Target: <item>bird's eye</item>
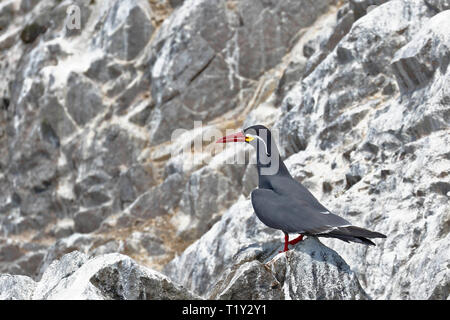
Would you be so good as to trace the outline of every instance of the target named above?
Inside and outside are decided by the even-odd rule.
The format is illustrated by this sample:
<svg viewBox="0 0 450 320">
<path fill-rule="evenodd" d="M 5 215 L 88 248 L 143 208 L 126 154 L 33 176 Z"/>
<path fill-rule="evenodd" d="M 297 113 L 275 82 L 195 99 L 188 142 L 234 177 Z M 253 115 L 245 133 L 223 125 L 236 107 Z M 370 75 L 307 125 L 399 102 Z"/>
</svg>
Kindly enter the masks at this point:
<svg viewBox="0 0 450 320">
<path fill-rule="evenodd" d="M 245 139 L 246 142 L 250 142 L 256 138 L 250 136 L 246 136 Z"/>
</svg>

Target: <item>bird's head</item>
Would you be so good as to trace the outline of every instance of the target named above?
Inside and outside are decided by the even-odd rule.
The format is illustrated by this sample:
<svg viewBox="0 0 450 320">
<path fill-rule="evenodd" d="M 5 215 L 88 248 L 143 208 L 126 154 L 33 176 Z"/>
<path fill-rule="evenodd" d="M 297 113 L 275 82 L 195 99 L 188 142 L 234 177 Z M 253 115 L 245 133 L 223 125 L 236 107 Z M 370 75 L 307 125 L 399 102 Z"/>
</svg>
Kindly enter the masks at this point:
<svg viewBox="0 0 450 320">
<path fill-rule="evenodd" d="M 272 150 L 272 138 L 271 133 L 269 129 L 262 125 L 255 125 L 245 129 L 241 132 L 237 132 L 237 133 L 220 138 L 217 143 L 242 142 L 252 145 L 258 152 L 262 152 L 266 156 L 270 157 Z"/>
<path fill-rule="evenodd" d="M 260 176 L 271 176 L 280 173 L 288 175 L 289 174 L 279 155 L 277 147 L 273 137 L 269 129 L 262 125 L 255 125 L 245 129 L 241 132 L 223 137 L 217 141 L 217 143 L 240 142 L 248 143 L 256 149 L 256 155 L 258 171 L 260 178 L 260 185 L 264 184 L 263 183 Z"/>
</svg>

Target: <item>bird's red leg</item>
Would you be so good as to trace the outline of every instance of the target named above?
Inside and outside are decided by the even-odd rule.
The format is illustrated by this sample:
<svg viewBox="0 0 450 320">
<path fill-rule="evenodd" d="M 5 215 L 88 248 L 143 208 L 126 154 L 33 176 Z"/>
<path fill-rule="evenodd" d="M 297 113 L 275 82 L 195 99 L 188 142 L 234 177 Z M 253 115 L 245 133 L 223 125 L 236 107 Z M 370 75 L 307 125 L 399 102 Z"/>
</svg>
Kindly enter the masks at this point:
<svg viewBox="0 0 450 320">
<path fill-rule="evenodd" d="M 289 242 L 289 237 L 288 233 L 285 233 L 285 238 L 284 249 L 283 251 L 279 251 L 281 254 L 281 252 L 285 252 L 289 250 L 288 246 Z"/>
<path fill-rule="evenodd" d="M 303 240 L 304 235 L 301 234 L 300 236 L 288 242 L 288 244 L 294 245 L 299 242 Z"/>
</svg>

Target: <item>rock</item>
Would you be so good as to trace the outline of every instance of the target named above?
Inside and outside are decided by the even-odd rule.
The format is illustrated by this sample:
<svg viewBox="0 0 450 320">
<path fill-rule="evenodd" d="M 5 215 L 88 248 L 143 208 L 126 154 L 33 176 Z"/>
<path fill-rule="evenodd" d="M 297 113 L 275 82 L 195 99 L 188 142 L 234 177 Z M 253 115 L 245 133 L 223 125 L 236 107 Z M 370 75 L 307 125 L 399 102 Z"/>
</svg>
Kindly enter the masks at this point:
<svg viewBox="0 0 450 320">
<path fill-rule="evenodd" d="M 6 30 L 8 29 L 9 25 L 13 18 L 15 12 L 14 8 L 14 4 L 13 1 L 7 1 L 9 2 L 5 2 L 0 5 L 0 35 Z"/>
<path fill-rule="evenodd" d="M 82 253 L 87 253 L 93 245 L 95 241 L 95 236 L 83 234 L 75 233 L 68 237 L 58 240 L 52 245 L 48 248 L 40 266 L 38 275 L 37 280 L 41 279 L 44 273 L 52 262 L 60 258 L 66 254 L 74 251 L 78 251 Z"/>
<path fill-rule="evenodd" d="M 305 44 L 303 52 L 306 48 L 307 53 L 311 54 L 312 56 L 307 62 L 302 73 L 302 77 L 307 77 L 334 49 L 339 42 L 350 30 L 355 20 L 355 15 L 352 10 L 348 10 L 343 15 L 342 11 L 338 11 L 337 18 L 336 22 L 331 29 L 326 30 L 315 39 L 311 39 L 308 43 Z M 311 47 L 311 42 L 320 42 L 314 45 L 319 47 L 316 50 Z"/>
<path fill-rule="evenodd" d="M 175 173 L 166 178 L 163 183 L 157 186 L 153 187 L 148 191 L 140 195 L 128 208 L 130 214 L 136 217 L 147 218 L 152 218 L 169 213 L 172 213 L 180 201 L 182 190 L 182 186 L 184 181 L 182 175 Z"/>
<path fill-rule="evenodd" d="M 173 9 L 174 8 L 181 6 L 183 4 L 184 0 L 169 0 L 169 3 Z"/>
<path fill-rule="evenodd" d="M 340 40 L 334 50 L 305 78 L 288 92 L 283 102 L 293 106 L 278 122 L 287 159 L 288 167 L 329 209 L 356 225 L 370 228 L 387 235 L 389 240 L 367 251 L 358 246 L 349 246 L 337 240 L 324 240 L 325 244 L 337 251 L 352 268 L 369 295 L 381 299 L 393 299 L 441 297 L 448 280 L 447 272 L 435 272 L 442 263 L 441 256 L 425 257 L 422 252 L 434 252 L 436 244 L 446 248 L 448 242 L 442 236 L 428 234 L 430 224 L 436 225 L 445 217 L 442 205 L 446 188 L 432 188 L 438 181 L 443 182 L 442 167 L 436 171 L 425 173 L 416 172 L 419 160 L 431 167 L 436 159 L 447 159 L 445 146 L 448 108 L 445 103 L 448 92 L 443 85 L 448 77 L 446 39 L 435 25 L 444 23 L 446 11 L 436 15 L 437 11 L 420 1 L 390 1 L 368 12 L 354 23 L 349 33 Z M 411 261 L 418 265 L 427 265 L 420 274 L 435 274 L 426 289 L 415 291 L 424 281 Z M 409 270 L 407 274 L 416 273 L 413 281 L 408 281 L 401 270 Z M 410 62 L 414 65 L 409 75 L 403 72 Z M 347 91 L 346 86 L 354 81 L 360 82 L 351 86 L 359 89 Z M 302 171 L 314 173 L 305 176 Z M 403 254 L 398 255 L 400 246 Z M 410 168 L 403 172 L 404 166 Z"/>
<path fill-rule="evenodd" d="M 94 45 L 100 47 L 108 53 L 122 60 L 134 60 L 147 44 L 154 30 L 149 16 L 151 11 L 148 1 L 137 0 L 139 1 L 115 1 L 111 4 L 106 5 L 107 9 L 105 21 L 101 21 L 100 31 L 95 35 L 99 35 L 93 39 Z"/>
<path fill-rule="evenodd" d="M 53 138 L 50 137 L 50 139 L 54 139 L 59 141 L 64 138 L 75 132 L 76 128 L 76 124 L 69 117 L 65 111 L 64 107 L 61 105 L 56 97 L 52 97 L 44 96 L 40 101 L 41 106 L 40 113 L 40 118 L 42 119 L 42 123 L 46 124 L 53 133 Z"/>
<path fill-rule="evenodd" d="M 265 263 L 256 260 L 232 267 L 231 272 L 225 272 L 226 280 L 220 280 L 213 292 L 212 298 L 223 299 L 284 299 L 307 300 L 329 300 L 368 299 L 367 295 L 361 287 L 355 274 L 340 256 L 334 251 L 328 248 L 315 238 L 308 238 L 286 253 L 281 253 Z"/>
<path fill-rule="evenodd" d="M 67 109 L 72 118 L 75 120 L 78 125 L 84 125 L 101 112 L 104 108 L 101 97 L 98 93 L 98 89 L 92 88 L 92 86 L 81 76 L 72 72 L 68 79 L 67 86 L 68 87 L 66 99 L 67 103 Z"/>
<path fill-rule="evenodd" d="M 435 10 L 440 11 L 444 11 L 450 9 L 450 1 L 448 0 L 425 0 L 426 4 L 427 4 L 435 9 Z"/>
<path fill-rule="evenodd" d="M 243 189 L 243 191 L 242 191 L 245 196 L 249 196 L 252 190 L 256 188 L 258 185 L 258 177 L 257 168 L 255 164 L 249 164 L 246 169 L 242 179 Z"/>
<path fill-rule="evenodd" d="M 14 262 L 21 268 L 21 273 L 15 272 L 15 274 L 22 274 L 31 276 L 34 280 L 38 276 L 40 269 L 41 264 L 45 255 L 45 249 L 43 250 L 31 250 Z"/>
<path fill-rule="evenodd" d="M 354 12 L 356 19 L 360 18 L 366 14 L 369 7 L 380 5 L 390 0 L 350 0 L 349 2 L 351 10 Z"/>
<path fill-rule="evenodd" d="M 325 11 L 331 1 L 311 1 L 307 6 L 293 1 L 283 2 L 282 6 L 275 2 L 268 2 L 264 4 L 240 2 L 228 5 L 223 1 L 212 2 L 208 1 L 185 1 L 181 9 L 175 10 L 158 32 L 154 41 L 151 71 L 152 95 L 157 105 L 151 117 L 152 142 L 156 144 L 166 141 L 174 128 L 192 129 L 192 121 L 184 121 L 188 116 L 192 119 L 206 121 L 236 107 L 241 98 L 237 94 L 240 90 L 244 90 L 250 86 L 248 79 L 254 79 L 277 64 L 285 53 L 296 30 L 311 24 L 319 14 Z M 205 97 L 200 103 L 194 98 L 199 96 Z M 211 83 L 210 78 L 214 77 L 215 81 Z M 252 30 L 263 30 L 257 33 Z M 225 102 L 222 97 L 227 97 Z"/>
<path fill-rule="evenodd" d="M 367 170 L 368 169 L 363 166 L 356 163 L 351 165 L 349 172 L 345 173 L 346 187 L 348 189 L 352 187 L 352 186 L 361 180 L 364 175 L 365 177 Z"/>
<path fill-rule="evenodd" d="M 448 49 L 450 46 L 450 38 L 447 33 L 441 31 L 448 27 L 450 14 L 447 10 L 434 16 L 424 28 L 414 36 L 412 40 L 398 51 L 396 53 L 392 62 L 393 70 L 400 88 L 403 92 L 413 90 L 427 85 L 433 77 L 436 71 L 439 70 L 441 74 L 445 74 L 450 60 L 450 54 Z"/>
<path fill-rule="evenodd" d="M 358 189 L 356 185 L 337 198 L 329 201 L 328 208 L 340 213 L 355 225 L 368 226 L 388 236 L 386 243 L 380 243 L 379 249 L 364 253 L 363 248 L 347 246 L 333 240 L 323 242 L 339 252 L 354 269 L 360 279 L 361 283 L 371 295 L 383 299 L 414 297 L 420 299 L 439 299 L 444 297 L 443 291 L 450 278 L 442 256 L 438 251 L 447 250 L 448 244 L 442 232 L 446 232 L 445 222 L 448 217 L 445 204 L 448 199 L 444 189 L 434 188 L 434 183 L 440 181 L 445 183 L 446 179 L 441 177 L 442 170 L 449 167 L 448 160 L 444 160 L 443 165 L 439 170 L 437 164 L 447 158 L 448 148 L 442 148 L 448 139 L 448 134 L 441 130 L 405 146 L 411 153 L 385 164 L 384 175 L 381 171 L 364 174 Z M 418 163 L 428 163 L 427 168 L 436 168 L 429 171 L 421 172 L 424 168 Z M 415 281 L 411 282 L 409 276 L 405 276 L 402 270 L 408 270 L 408 275 L 414 274 Z M 359 258 L 365 254 L 367 258 L 363 263 Z M 399 229 L 403 231 L 402 235 L 396 235 Z M 410 217 L 409 221 L 402 220 L 406 216 Z M 368 274 L 369 268 L 374 273 Z M 429 278 L 425 278 L 430 274 L 434 275 Z M 419 287 L 424 289 L 417 291 Z"/>
<path fill-rule="evenodd" d="M 119 179 L 120 198 L 124 202 L 131 202 L 136 199 L 137 195 L 141 194 L 145 192 L 153 186 L 155 182 L 153 175 L 153 168 L 150 163 L 149 165 L 142 166 L 144 165 L 136 165 L 132 167 L 123 175 Z"/>
<path fill-rule="evenodd" d="M 52 228 L 51 233 L 56 239 L 65 238 L 69 236 L 74 233 L 74 221 L 71 219 L 62 219 Z"/>
<path fill-rule="evenodd" d="M 283 289 L 288 299 L 311 299 L 316 300 L 325 299 L 329 300 L 368 299 L 367 295 L 360 285 L 357 277 L 348 264 L 334 251 L 328 248 L 315 238 L 310 238 L 305 240 L 285 255 L 280 254 L 269 263 L 272 271 L 280 281 L 284 280 Z"/>
<path fill-rule="evenodd" d="M 67 299 L 76 300 L 80 299 L 111 300 L 125 300 L 194 299 L 198 298 L 185 289 L 171 282 L 167 277 L 153 270 L 140 266 L 129 257 L 118 254 L 108 254 L 90 259 L 87 255 L 74 251 L 53 262 L 44 273 L 33 293 L 32 299 Z"/>
<path fill-rule="evenodd" d="M 240 194 L 239 179 L 237 183 L 235 179 L 242 175 L 242 170 L 234 175 L 226 175 L 219 171 L 212 170 L 208 168 L 204 168 L 193 173 L 187 183 L 180 201 L 180 210 L 177 219 L 184 219 L 179 217 L 186 214 L 186 220 L 182 225 L 177 228 L 183 238 L 197 239 L 209 229 L 216 221 L 221 212 L 234 202 Z M 238 169 L 240 165 L 235 165 L 232 170 Z M 223 167 L 231 167 L 228 164 Z"/>
<path fill-rule="evenodd" d="M 420 1 L 390 1 L 372 11 L 354 23 L 350 31 L 339 43 L 335 48 L 301 83 L 294 86 L 286 96 L 284 101 L 294 106 L 290 111 L 279 120 L 275 127 L 280 129 L 281 153 L 287 156 L 305 149 L 318 128 L 325 135 L 327 131 L 335 131 L 337 123 L 344 121 L 333 121 L 343 114 L 343 110 L 350 106 L 355 99 L 361 101 L 360 105 L 374 103 L 365 99 L 375 95 L 385 85 L 393 81 L 391 72 L 390 63 L 397 50 L 407 43 L 407 38 L 411 39 L 414 34 L 428 21 L 433 12 Z M 353 127 L 361 120 L 362 116 L 355 114 L 355 119 L 340 128 L 344 132 Z M 321 149 L 330 149 L 335 142 L 330 139 L 322 139 L 318 142 Z M 387 23 L 385 28 L 380 26 L 380 16 L 387 20 L 395 20 L 396 24 Z M 357 91 L 344 89 L 348 86 L 359 87 Z M 330 81 L 323 82 L 325 76 L 330 77 Z M 315 95 L 325 91 L 329 94 Z M 375 52 L 383 52 L 382 56 Z M 330 137 L 337 137 L 333 133 Z"/>
<path fill-rule="evenodd" d="M 24 12 L 29 12 L 31 10 L 38 4 L 39 0 L 22 0 L 20 3 L 20 10 Z"/>
<path fill-rule="evenodd" d="M 258 261 L 249 261 L 238 267 L 234 266 L 229 273 L 223 276 L 225 278 L 220 280 L 214 289 L 210 299 L 227 300 L 280 300 L 285 298 L 279 282 L 274 275 L 266 265 Z"/>
<path fill-rule="evenodd" d="M 0 276 L 0 300 L 27 300 L 31 299 L 34 290 L 37 284 L 30 278 L 26 276 L 4 274 Z"/>
<path fill-rule="evenodd" d="M 85 300 L 89 299 L 100 300 L 145 300 L 200 299 L 182 287 L 173 283 L 165 276 L 153 270 L 140 266 L 129 257 L 119 254 L 107 254 L 92 258 L 87 255 L 77 251 L 73 251 L 52 262 L 46 269 L 40 281 L 36 283 L 31 278 L 24 276 L 0 275 L 0 296 L 2 300 L 18 299 L 23 300 L 49 300 L 56 299 Z"/>
<path fill-rule="evenodd" d="M 21 33 L 20 37 L 23 42 L 27 44 L 33 43 L 37 38 L 40 34 L 45 33 L 47 29 L 47 27 L 35 22 L 31 24 L 26 26 Z"/>
<path fill-rule="evenodd" d="M 215 150 L 212 145 L 225 131 L 262 123 L 279 133 L 279 147 L 292 174 L 315 194 L 324 205 L 354 223 L 389 235 L 369 249 L 328 239 L 322 241 L 345 258 L 367 293 L 375 299 L 448 298 L 448 262 L 439 253 L 447 249 L 449 180 L 448 175 L 449 80 L 447 23 L 448 0 L 352 0 L 345 3 L 333 0 L 309 1 L 200 0 L 166 1 L 127 0 L 101 1 L 5 0 L 0 5 L 0 185 L 0 273 L 28 275 L 37 281 L 53 261 L 75 250 L 97 257 L 109 253 L 127 253 L 144 265 L 160 270 L 171 260 L 166 271 L 204 297 L 243 297 L 290 298 L 289 283 L 279 280 L 289 266 L 277 258 L 275 273 L 268 264 L 282 245 L 280 232 L 264 229 L 251 214 L 251 206 L 241 200 L 258 184 L 253 164 L 227 164 L 228 160 L 248 152 L 244 150 Z M 68 9 L 72 4 L 81 8 L 81 28 L 68 28 Z M 330 287 L 310 293 L 319 297 L 334 295 Z M 337 298 L 351 298 L 356 291 L 348 280 L 349 291 Z M 199 141 L 203 150 L 194 156 L 192 147 Z M 235 290 L 252 283 L 258 291 Z M 237 211 L 245 217 L 230 219 L 231 211 Z M 187 247 L 206 232 L 208 238 Z M 186 129 L 180 137 L 174 134 L 175 129 Z M 274 288 L 265 285 L 275 277 Z"/>
<path fill-rule="evenodd" d="M 5 241 L 0 240 L 0 273 L 5 273 L 21 275 L 25 275 L 35 278 L 38 274 L 40 265 L 45 254 L 45 250 L 47 246 L 35 243 L 33 241 L 25 242 L 9 239 Z"/>
<path fill-rule="evenodd" d="M 22 256 L 21 248 L 16 244 L 13 243 L 9 244 L 7 243 L 0 246 L 0 261 L 4 262 L 5 261 L 13 261 L 17 259 L 21 256 Z"/>
<path fill-rule="evenodd" d="M 103 220 L 107 217 L 109 212 L 108 208 L 102 207 L 104 208 L 97 208 L 78 212 L 74 217 L 74 228 L 75 232 L 84 233 L 89 233 L 94 231 L 98 229 Z"/>
<path fill-rule="evenodd" d="M 290 62 L 282 76 L 278 84 L 276 93 L 277 95 L 277 99 L 275 103 L 277 105 L 281 104 L 282 100 L 287 92 L 289 91 L 298 80 L 302 78 L 305 71 L 306 63 L 306 59 L 295 62 Z"/>
<path fill-rule="evenodd" d="M 259 221 L 253 211 L 250 201 L 238 201 L 226 212 L 216 224 L 198 240 L 191 245 L 180 255 L 167 264 L 164 268 L 164 273 L 177 283 L 179 283 L 195 293 L 205 297 L 209 295 L 214 285 L 219 279 L 223 271 L 242 260 L 252 260 L 256 257 L 271 257 L 281 246 L 280 234 L 276 230 L 268 228 Z"/>
</svg>

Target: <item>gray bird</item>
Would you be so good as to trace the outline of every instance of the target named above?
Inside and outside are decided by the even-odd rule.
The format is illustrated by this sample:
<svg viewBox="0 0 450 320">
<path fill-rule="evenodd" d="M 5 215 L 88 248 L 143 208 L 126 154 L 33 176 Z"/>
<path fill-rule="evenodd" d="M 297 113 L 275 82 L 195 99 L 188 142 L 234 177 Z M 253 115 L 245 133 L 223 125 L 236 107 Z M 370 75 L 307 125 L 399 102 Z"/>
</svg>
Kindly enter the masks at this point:
<svg viewBox="0 0 450 320">
<path fill-rule="evenodd" d="M 285 236 L 283 253 L 289 250 L 288 245 L 293 245 L 302 240 L 304 235 L 310 236 L 335 238 L 348 242 L 354 242 L 369 245 L 376 245 L 368 238 L 387 238 L 383 234 L 354 226 L 348 221 L 332 213 L 324 206 L 300 183 L 293 178 L 280 157 L 279 152 L 269 129 L 261 125 L 256 125 L 247 128 L 240 132 L 219 139 L 216 143 L 241 142 L 248 143 L 256 149 L 258 174 L 259 180 L 258 188 L 252 191 L 251 200 L 256 215 L 266 226 L 283 231 Z M 289 241 L 289 233 L 301 234 L 297 238 Z"/>
</svg>

